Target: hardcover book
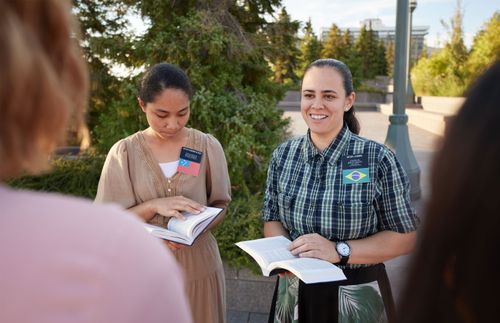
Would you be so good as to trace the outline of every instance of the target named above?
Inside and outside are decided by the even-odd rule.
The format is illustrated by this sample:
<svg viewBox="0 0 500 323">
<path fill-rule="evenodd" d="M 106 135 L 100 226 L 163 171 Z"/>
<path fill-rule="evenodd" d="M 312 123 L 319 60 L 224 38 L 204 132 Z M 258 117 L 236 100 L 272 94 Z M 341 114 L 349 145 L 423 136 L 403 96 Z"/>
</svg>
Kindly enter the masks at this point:
<svg viewBox="0 0 500 323">
<path fill-rule="evenodd" d="M 145 229 L 154 236 L 163 239 L 187 245 L 192 245 L 195 240 L 208 226 L 223 210 L 222 208 L 206 207 L 204 211 L 198 214 L 194 214 L 186 212 L 182 212 L 185 218 L 183 221 L 176 218 L 171 218 L 167 225 L 167 229 L 146 223 L 144 225 Z"/>
<path fill-rule="evenodd" d="M 238 242 L 236 245 L 253 257 L 260 267 L 264 276 L 268 276 L 282 272 L 288 271 L 292 273 L 307 284 L 334 281 L 345 280 L 346 278 L 342 270 L 333 264 L 324 260 L 313 258 L 304 258 L 293 255 L 287 248 L 292 242 L 283 236 L 272 237 Z"/>
</svg>

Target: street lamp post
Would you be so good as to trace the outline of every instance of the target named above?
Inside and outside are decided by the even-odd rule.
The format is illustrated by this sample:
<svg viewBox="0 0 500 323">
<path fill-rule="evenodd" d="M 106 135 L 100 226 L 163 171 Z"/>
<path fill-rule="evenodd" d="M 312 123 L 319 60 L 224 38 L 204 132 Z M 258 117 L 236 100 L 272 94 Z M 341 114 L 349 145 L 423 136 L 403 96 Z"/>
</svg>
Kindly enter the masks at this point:
<svg viewBox="0 0 500 323">
<path fill-rule="evenodd" d="M 408 71 L 410 71 L 411 64 L 412 42 L 411 43 L 412 37 L 412 17 L 413 13 L 417 6 L 417 0 L 410 0 L 410 7 L 409 24 L 410 28 L 409 39 L 409 50 L 410 54 L 408 57 Z M 410 72 L 408 72 L 407 90 L 406 97 L 406 103 L 409 104 L 414 104 L 415 102 L 415 97 L 412 85 Z"/>
<path fill-rule="evenodd" d="M 409 19 L 409 0 L 398 0 L 397 5 L 396 31 L 394 73 L 393 114 L 389 117 L 390 123 L 385 143 L 390 148 L 395 152 L 398 159 L 409 177 L 411 188 L 410 192 L 412 200 L 418 199 L 421 195 L 420 184 L 420 169 L 412 150 L 409 139 L 408 128 L 408 117 L 405 113 L 405 95 L 407 90 L 408 78 L 409 46 L 409 34 L 410 30 Z"/>
</svg>

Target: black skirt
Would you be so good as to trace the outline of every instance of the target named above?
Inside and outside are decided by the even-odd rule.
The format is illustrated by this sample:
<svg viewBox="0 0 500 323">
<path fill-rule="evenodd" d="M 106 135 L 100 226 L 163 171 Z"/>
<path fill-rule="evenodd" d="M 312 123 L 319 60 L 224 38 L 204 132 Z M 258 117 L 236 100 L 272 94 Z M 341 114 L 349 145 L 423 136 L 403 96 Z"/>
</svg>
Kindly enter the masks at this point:
<svg viewBox="0 0 500 323">
<path fill-rule="evenodd" d="M 302 323 L 343 322 L 395 322 L 395 308 L 390 285 L 384 264 L 378 264 L 369 267 L 343 270 L 347 280 L 325 283 L 305 284 L 300 280 L 298 288 L 298 322 Z M 269 318 L 269 323 L 274 323 L 278 294 L 279 278 L 275 290 Z M 283 321 L 293 322 L 290 317 Z"/>
</svg>

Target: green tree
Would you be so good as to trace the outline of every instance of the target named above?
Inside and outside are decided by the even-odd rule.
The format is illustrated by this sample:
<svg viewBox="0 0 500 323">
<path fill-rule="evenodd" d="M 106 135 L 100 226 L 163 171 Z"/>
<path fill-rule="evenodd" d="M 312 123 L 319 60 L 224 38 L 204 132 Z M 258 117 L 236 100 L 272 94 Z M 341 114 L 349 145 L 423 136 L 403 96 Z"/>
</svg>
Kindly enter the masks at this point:
<svg viewBox="0 0 500 323">
<path fill-rule="evenodd" d="M 272 66 L 274 74 L 273 80 L 280 84 L 288 83 L 289 84 L 297 84 L 298 78 L 295 73 L 298 63 L 298 59 L 300 52 L 297 46 L 299 40 L 297 34 L 300 25 L 299 21 L 293 20 L 291 18 L 283 6 L 276 22 L 268 26 L 266 31 L 270 48 L 267 58 Z"/>
<path fill-rule="evenodd" d="M 353 44 L 353 38 L 349 30 L 342 32 L 334 23 L 329 31 L 327 38 L 323 44 L 323 48 L 321 53 L 322 57 L 329 58 L 334 58 L 342 61 L 348 65 L 351 71 L 353 78 L 353 84 L 356 89 L 358 87 L 362 78 L 362 73 L 361 58 L 357 49 Z"/>
<path fill-rule="evenodd" d="M 379 39 L 376 54 L 377 52 L 376 59 L 376 75 L 388 75 L 388 65 L 386 57 L 386 49 L 383 41 Z"/>
<path fill-rule="evenodd" d="M 467 83 L 470 84 L 492 64 L 500 59 L 500 11 L 496 11 L 493 15 L 484 25 L 483 29 L 474 37 L 474 39 L 471 51 L 467 64 Z"/>
<path fill-rule="evenodd" d="M 467 85 L 466 80 L 466 64 L 468 57 L 468 53 L 463 41 L 462 21 L 463 15 L 460 5 L 460 0 L 457 0 L 457 7 L 451 22 L 451 35 L 450 40 L 439 53 L 434 54 L 428 58 L 421 58 L 414 67 L 411 72 L 412 78 L 412 82 L 416 95 L 453 96 L 462 96 Z"/>
<path fill-rule="evenodd" d="M 106 153 L 111 144 L 145 126 L 146 121 L 136 102 L 138 78 L 131 75 L 120 80 L 110 72 L 111 65 L 122 64 L 128 69 L 143 68 L 159 62 L 166 61 L 176 64 L 187 71 L 197 92 L 192 101 L 192 115 L 190 125 L 217 136 L 225 148 L 236 193 L 244 194 L 260 191 L 264 182 L 266 163 L 274 146 L 283 138 L 283 129 L 286 123 L 281 120 L 281 115 L 274 107 L 284 90 L 269 81 L 272 73 L 265 58 L 271 55 L 265 32 L 271 24 L 265 20 L 281 2 L 274 0 L 246 1 L 221 1 L 105 0 L 75 0 L 75 11 L 81 23 L 84 35 L 82 43 L 91 67 L 92 84 L 91 109 L 94 113 L 92 127 L 98 151 Z M 139 13 L 148 29 L 139 37 L 132 37 L 127 28 L 127 21 L 122 16 Z"/>
<path fill-rule="evenodd" d="M 380 72 L 381 68 L 381 63 L 380 55 L 381 57 L 381 52 L 379 48 L 379 40 L 377 34 L 371 29 L 371 25 L 367 30 L 366 26 L 363 26 L 360 31 L 360 34 L 357 40 L 356 39 L 355 47 L 360 56 L 361 62 L 361 73 L 360 77 L 363 79 L 371 79 L 375 77 Z M 385 53 L 383 58 L 385 61 Z"/>
<path fill-rule="evenodd" d="M 281 5 L 281 0 L 249 0 L 227 1 L 212 1 L 207 2 L 213 2 L 221 6 L 222 3 L 229 6 L 229 12 L 233 18 L 232 17 L 233 23 L 237 23 L 247 33 L 257 35 L 260 30 L 269 23 L 266 18 L 268 16 L 272 16 L 275 12 Z M 205 3 L 205 0 L 199 0 L 200 3 Z"/>
<path fill-rule="evenodd" d="M 388 74 L 391 78 L 393 76 L 394 62 L 394 44 L 392 40 L 390 38 L 387 43 L 386 54 L 385 56 L 387 65 L 387 76 Z"/>
<path fill-rule="evenodd" d="M 353 85 L 355 89 L 358 88 L 361 83 L 362 75 L 361 57 L 354 45 L 353 37 L 348 29 L 342 35 L 342 40 L 343 52 L 341 60 L 348 65 L 351 71 L 353 79 Z"/>
<path fill-rule="evenodd" d="M 297 75 L 302 78 L 303 72 L 308 65 L 321 57 L 322 44 L 318 39 L 313 30 L 310 17 L 303 29 L 304 35 L 300 42 L 299 71 L 298 69 Z"/>
<path fill-rule="evenodd" d="M 463 13 L 461 9 L 461 0 L 457 0 L 457 6 L 454 15 L 452 19 L 452 33 L 450 42 L 445 45 L 445 50 L 449 52 L 451 60 L 450 61 L 450 69 L 449 71 L 459 85 L 464 85 L 464 73 L 465 65 L 468 56 L 468 52 L 463 40 Z"/>
<path fill-rule="evenodd" d="M 325 58 L 333 58 L 341 60 L 346 57 L 346 50 L 344 47 L 344 43 L 342 37 L 342 33 L 340 29 L 336 24 L 332 24 L 328 32 L 327 38 L 323 42 L 323 47 L 321 51 L 321 56 Z"/>
<path fill-rule="evenodd" d="M 88 63 L 90 71 L 90 97 L 87 116 L 87 124 L 92 130 L 97 123 L 99 116 L 111 102 L 119 90 L 120 84 L 119 80 L 111 73 L 110 57 L 118 63 L 126 61 L 133 37 L 127 29 L 127 21 L 124 17 L 133 9 L 129 6 L 116 0 L 73 0 L 74 12 L 79 21 L 81 28 L 81 46 Z"/>
</svg>

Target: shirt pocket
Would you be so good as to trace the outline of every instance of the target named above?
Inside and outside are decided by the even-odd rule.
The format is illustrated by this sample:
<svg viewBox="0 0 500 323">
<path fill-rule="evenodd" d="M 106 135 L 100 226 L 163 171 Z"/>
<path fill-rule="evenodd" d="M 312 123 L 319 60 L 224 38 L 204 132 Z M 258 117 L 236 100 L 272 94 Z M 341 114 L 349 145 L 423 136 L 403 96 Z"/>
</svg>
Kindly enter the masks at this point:
<svg viewBox="0 0 500 323">
<path fill-rule="evenodd" d="M 362 238 L 372 234 L 376 231 L 377 225 L 377 217 L 375 216 L 373 204 L 374 188 L 373 183 L 361 183 L 359 184 L 353 184 L 343 192 L 335 197 L 333 202 L 334 220 L 334 226 L 337 230 L 337 239 L 351 239 Z"/>
<path fill-rule="evenodd" d="M 376 228 L 376 217 L 372 217 L 372 206 L 369 204 L 364 204 L 336 203 L 333 205 L 334 217 L 334 225 L 336 233 L 335 235 L 337 239 L 342 240 L 362 238 L 367 236 L 373 233 L 374 228 Z"/>
</svg>

